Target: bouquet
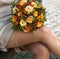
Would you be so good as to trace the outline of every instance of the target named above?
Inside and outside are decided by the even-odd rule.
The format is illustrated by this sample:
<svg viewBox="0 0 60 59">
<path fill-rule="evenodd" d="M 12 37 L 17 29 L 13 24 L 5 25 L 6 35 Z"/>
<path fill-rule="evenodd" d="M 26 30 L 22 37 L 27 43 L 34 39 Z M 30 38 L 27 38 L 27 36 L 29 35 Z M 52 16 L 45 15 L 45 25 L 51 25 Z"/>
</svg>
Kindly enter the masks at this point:
<svg viewBox="0 0 60 59">
<path fill-rule="evenodd" d="M 17 2 L 14 1 L 12 4 L 11 13 L 11 17 L 10 21 L 11 21 L 13 25 L 12 28 L 17 31 L 30 32 L 31 32 L 43 26 L 45 21 L 46 21 L 46 19 L 45 12 L 46 14 L 45 9 L 42 4 L 37 1 L 33 0 L 21 0 Z"/>
</svg>

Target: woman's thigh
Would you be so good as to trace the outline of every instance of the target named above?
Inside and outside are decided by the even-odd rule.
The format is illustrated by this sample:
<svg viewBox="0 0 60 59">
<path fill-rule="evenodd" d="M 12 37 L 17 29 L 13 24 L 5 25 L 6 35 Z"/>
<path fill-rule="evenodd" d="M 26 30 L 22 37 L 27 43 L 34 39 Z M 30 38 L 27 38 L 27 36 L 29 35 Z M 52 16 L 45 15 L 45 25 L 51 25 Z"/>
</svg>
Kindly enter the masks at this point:
<svg viewBox="0 0 60 59">
<path fill-rule="evenodd" d="M 50 50 L 43 44 L 39 42 L 35 42 L 37 43 L 33 43 L 25 46 L 26 50 L 30 51 L 32 53 L 42 54 L 46 54 L 50 55 Z"/>
</svg>

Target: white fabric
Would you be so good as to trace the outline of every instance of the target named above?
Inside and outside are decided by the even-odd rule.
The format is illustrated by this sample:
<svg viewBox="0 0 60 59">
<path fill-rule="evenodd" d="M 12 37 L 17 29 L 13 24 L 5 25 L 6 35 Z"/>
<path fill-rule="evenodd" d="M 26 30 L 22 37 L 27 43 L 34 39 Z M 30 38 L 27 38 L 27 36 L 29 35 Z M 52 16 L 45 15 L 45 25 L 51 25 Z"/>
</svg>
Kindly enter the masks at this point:
<svg viewBox="0 0 60 59">
<path fill-rule="evenodd" d="M 6 48 L 5 48 L 10 38 L 14 31 L 11 29 L 11 23 L 8 23 L 7 20 L 10 16 L 6 16 L 9 15 L 11 12 L 11 5 L 3 6 L 4 3 L 7 4 L 11 2 L 10 0 L 0 0 L 0 50 L 5 51 L 6 51 Z"/>
</svg>

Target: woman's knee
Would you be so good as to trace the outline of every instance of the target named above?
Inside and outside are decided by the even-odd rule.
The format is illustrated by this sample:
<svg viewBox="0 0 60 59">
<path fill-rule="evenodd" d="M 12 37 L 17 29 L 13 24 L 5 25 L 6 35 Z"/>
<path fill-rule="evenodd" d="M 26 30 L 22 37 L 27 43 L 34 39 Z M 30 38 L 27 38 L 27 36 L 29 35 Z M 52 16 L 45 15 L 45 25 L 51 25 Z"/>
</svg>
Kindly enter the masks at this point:
<svg viewBox="0 0 60 59">
<path fill-rule="evenodd" d="M 36 43 L 31 45 L 30 46 L 29 50 L 34 54 L 36 54 L 41 55 L 39 54 L 44 55 L 49 55 L 50 53 L 47 47 L 44 45 L 40 43 Z"/>
<path fill-rule="evenodd" d="M 38 44 L 38 42 L 35 47 L 35 51 L 33 51 L 37 54 L 45 55 L 49 54 L 49 52 L 48 48 L 45 48 L 47 47 L 42 44 Z"/>
</svg>

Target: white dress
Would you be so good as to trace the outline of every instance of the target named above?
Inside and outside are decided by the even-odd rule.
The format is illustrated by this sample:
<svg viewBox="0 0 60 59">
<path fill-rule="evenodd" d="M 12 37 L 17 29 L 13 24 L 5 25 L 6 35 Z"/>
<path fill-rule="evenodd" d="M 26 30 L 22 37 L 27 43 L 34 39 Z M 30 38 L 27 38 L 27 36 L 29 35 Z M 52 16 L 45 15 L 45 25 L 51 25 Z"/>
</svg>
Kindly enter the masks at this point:
<svg viewBox="0 0 60 59">
<path fill-rule="evenodd" d="M 11 29 L 11 23 L 8 23 L 7 20 L 10 16 L 8 15 L 12 12 L 10 11 L 11 9 L 11 5 L 6 5 L 8 4 L 12 1 L 10 0 L 0 0 L 0 50 L 5 51 L 7 50 L 5 48 L 10 38 L 14 31 Z M 5 5 L 7 6 L 4 6 Z"/>
<path fill-rule="evenodd" d="M 14 31 L 9 27 L 11 27 L 11 23 L 8 23 L 7 20 L 10 16 L 8 16 L 11 12 L 10 10 L 12 9 L 10 7 L 12 6 L 10 5 L 3 6 L 6 4 L 10 4 L 12 0 L 0 0 L 0 50 L 5 51 L 6 49 L 5 48 L 10 38 Z M 52 31 L 58 36 L 60 36 L 60 30 L 59 32 L 60 26 L 60 0 L 55 1 L 57 0 L 41 0 L 43 1 L 43 5 L 46 7 L 47 15 L 46 13 L 47 19 L 47 20 L 45 24 L 46 25 L 51 28 Z M 7 15 L 7 16 L 6 16 L 6 15 Z"/>
</svg>

